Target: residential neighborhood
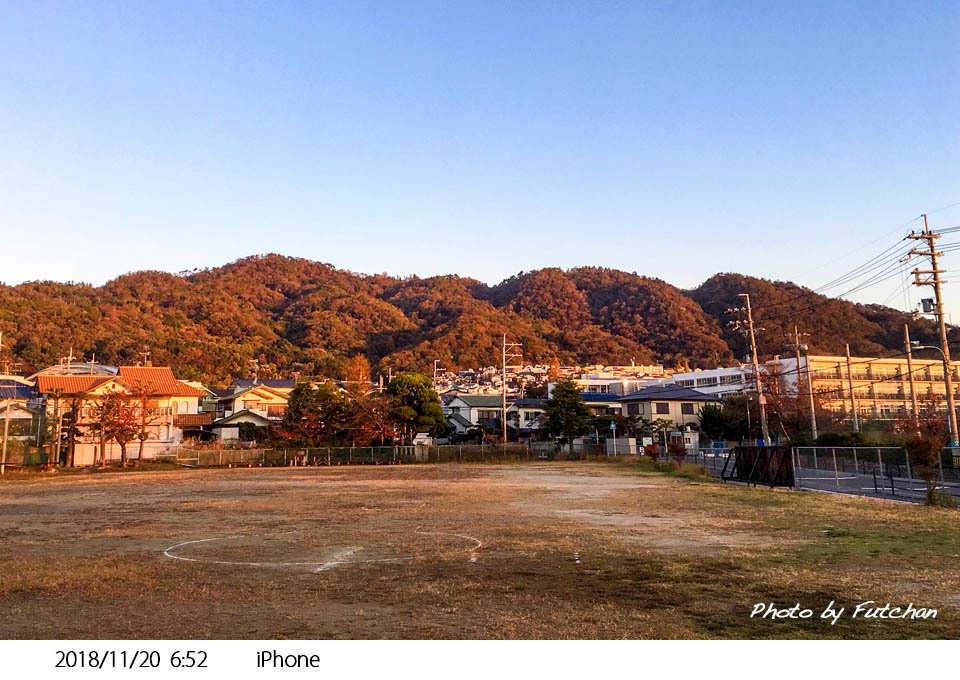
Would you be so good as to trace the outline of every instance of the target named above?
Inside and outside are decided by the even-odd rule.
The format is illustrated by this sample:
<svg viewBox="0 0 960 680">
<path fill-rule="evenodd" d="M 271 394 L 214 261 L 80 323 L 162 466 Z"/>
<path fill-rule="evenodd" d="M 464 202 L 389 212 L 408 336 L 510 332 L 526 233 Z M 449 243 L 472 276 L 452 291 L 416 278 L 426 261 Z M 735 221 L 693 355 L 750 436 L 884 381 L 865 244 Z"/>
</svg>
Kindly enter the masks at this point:
<svg viewBox="0 0 960 680">
<path fill-rule="evenodd" d="M 819 422 L 821 432 L 848 426 L 854 420 L 889 424 L 918 408 L 946 409 L 943 364 L 930 358 L 813 356 L 780 357 L 761 363 L 758 382 L 750 364 L 681 372 L 659 365 L 527 366 L 475 369 L 422 378 L 424 394 L 435 400 L 441 417 L 402 424 L 385 413 L 392 407 L 370 401 L 388 398 L 392 383 L 368 375 L 367 382 L 329 379 L 236 377 L 224 388 L 208 387 L 199 381 L 176 378 L 171 368 L 145 365 L 117 367 L 70 358 L 29 375 L 0 375 L 0 416 L 6 423 L 7 450 L 21 452 L 22 459 L 68 466 L 88 466 L 109 461 L 153 459 L 179 447 L 248 447 L 286 438 L 306 446 L 320 439 L 290 434 L 289 404 L 299 383 L 342 405 L 314 418 L 330 420 L 321 440 L 356 444 L 364 442 L 479 443 L 517 442 L 533 445 L 562 442 L 605 452 L 619 434 L 622 450 L 634 453 L 644 446 L 667 446 L 677 440 L 689 451 L 760 438 L 759 419 L 768 418 L 775 423 L 769 436 L 773 442 L 792 436 L 789 429 L 809 400 L 814 406 L 811 428 Z M 557 384 L 569 384 L 585 410 L 585 427 L 575 435 L 550 430 L 547 415 Z M 718 440 L 703 433 L 702 413 L 708 404 L 729 411 L 739 408 L 746 423 Z M 960 398 L 960 362 L 952 362 L 954 393 Z M 763 394 L 763 414 L 757 396 L 758 385 Z M 293 407 L 302 413 L 300 400 Z"/>
</svg>

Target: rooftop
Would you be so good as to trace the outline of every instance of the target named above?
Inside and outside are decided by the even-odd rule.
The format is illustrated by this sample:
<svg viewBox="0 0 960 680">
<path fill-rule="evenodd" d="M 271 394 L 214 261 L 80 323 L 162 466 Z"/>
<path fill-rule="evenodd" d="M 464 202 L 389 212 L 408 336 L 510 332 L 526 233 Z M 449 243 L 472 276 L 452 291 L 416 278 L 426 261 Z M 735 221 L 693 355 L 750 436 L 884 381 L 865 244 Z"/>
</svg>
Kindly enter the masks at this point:
<svg viewBox="0 0 960 680">
<path fill-rule="evenodd" d="M 665 385 L 661 386 L 654 386 L 645 388 L 621 397 L 616 397 L 621 401 L 669 400 L 696 401 L 723 401 L 719 397 L 692 389 L 675 385 Z"/>
</svg>

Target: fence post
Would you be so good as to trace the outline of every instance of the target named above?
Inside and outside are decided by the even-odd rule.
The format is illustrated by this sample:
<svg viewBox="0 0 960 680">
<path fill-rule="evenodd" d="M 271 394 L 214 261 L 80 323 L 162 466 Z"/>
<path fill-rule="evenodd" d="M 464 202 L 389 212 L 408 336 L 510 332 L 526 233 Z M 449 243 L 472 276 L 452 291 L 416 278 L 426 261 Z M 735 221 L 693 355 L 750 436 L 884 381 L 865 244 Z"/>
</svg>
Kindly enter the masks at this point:
<svg viewBox="0 0 960 680">
<path fill-rule="evenodd" d="M 834 468 L 836 485 L 837 490 L 840 491 L 839 475 L 837 468 L 837 461 L 836 457 L 835 448 L 831 449 Z"/>
<path fill-rule="evenodd" d="M 909 452 L 904 448 L 906 464 L 908 480 L 912 480 L 912 472 L 909 457 Z"/>
<path fill-rule="evenodd" d="M 820 478 L 818 465 L 816 447 L 813 451 L 813 456 L 815 472 L 815 476 L 818 482 Z"/>
<path fill-rule="evenodd" d="M 802 467 L 802 462 L 800 458 L 800 447 L 796 447 L 792 449 L 792 462 L 793 460 L 794 451 L 796 458 L 794 464 L 795 483 L 797 490 L 802 489 L 802 477 L 801 473 Z"/>
<path fill-rule="evenodd" d="M 797 467 L 796 469 L 794 454 L 795 456 L 795 448 L 791 446 L 791 461 L 793 488 L 797 490 Z"/>
<path fill-rule="evenodd" d="M 859 477 L 859 468 L 858 464 L 857 451 L 856 447 L 853 447 L 853 452 L 854 462 L 855 472 Z"/>
</svg>

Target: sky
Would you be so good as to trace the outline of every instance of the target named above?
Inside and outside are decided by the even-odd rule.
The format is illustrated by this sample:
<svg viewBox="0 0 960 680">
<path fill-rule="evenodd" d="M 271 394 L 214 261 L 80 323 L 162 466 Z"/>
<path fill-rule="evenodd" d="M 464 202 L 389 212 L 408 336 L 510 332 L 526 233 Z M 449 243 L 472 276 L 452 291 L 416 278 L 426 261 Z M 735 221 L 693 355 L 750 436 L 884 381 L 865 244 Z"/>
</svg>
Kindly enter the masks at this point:
<svg viewBox="0 0 960 680">
<path fill-rule="evenodd" d="M 960 4 L 953 2 L 519 2 L 276 2 L 56 2 L 5 0 L 0 9 L 0 280 L 8 284 L 40 279 L 101 283 L 125 272 L 146 269 L 177 271 L 216 266 L 248 255 L 273 252 L 319 260 L 356 272 L 428 275 L 454 273 L 493 283 L 525 269 L 590 265 L 625 269 L 691 288 L 718 272 L 736 272 L 818 287 L 898 242 L 926 211 L 934 228 L 960 225 Z M 914 306 L 920 294 L 895 277 L 858 294 L 857 300 Z M 947 309 L 960 321 L 960 286 L 946 286 Z M 959 252 L 944 256 L 943 267 L 960 269 Z"/>
</svg>

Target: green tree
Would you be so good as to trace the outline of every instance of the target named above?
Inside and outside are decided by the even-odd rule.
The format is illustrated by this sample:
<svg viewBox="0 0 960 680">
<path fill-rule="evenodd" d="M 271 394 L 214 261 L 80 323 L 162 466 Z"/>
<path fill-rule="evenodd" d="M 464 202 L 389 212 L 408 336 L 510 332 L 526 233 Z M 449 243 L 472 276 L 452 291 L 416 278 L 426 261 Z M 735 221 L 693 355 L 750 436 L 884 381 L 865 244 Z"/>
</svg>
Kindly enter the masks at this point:
<svg viewBox="0 0 960 680">
<path fill-rule="evenodd" d="M 588 422 L 590 414 L 580 395 L 579 389 L 572 379 L 562 378 L 555 383 L 551 396 L 545 404 L 544 411 L 543 428 L 546 433 L 555 437 L 561 437 L 566 438 L 571 455 L 573 452 L 573 440 L 591 431 Z"/>
<path fill-rule="evenodd" d="M 391 380 L 386 389 L 386 393 L 394 398 L 396 403 L 395 415 L 402 431 L 403 439 L 408 440 L 418 432 L 428 432 L 434 436 L 444 436 L 448 429 L 439 398 L 428 377 L 418 373 L 402 373 Z"/>
<path fill-rule="evenodd" d="M 335 386 L 325 383 L 315 385 L 308 381 L 299 381 L 288 396 L 288 404 L 282 421 L 276 428 L 277 436 L 298 446 L 310 447 L 335 439 L 342 434 L 346 417 L 346 405 L 339 391 Z"/>
<path fill-rule="evenodd" d="M 700 431 L 712 440 L 724 440 L 728 427 L 728 419 L 721 405 L 708 403 L 703 406 L 698 416 L 699 420 Z"/>
</svg>

